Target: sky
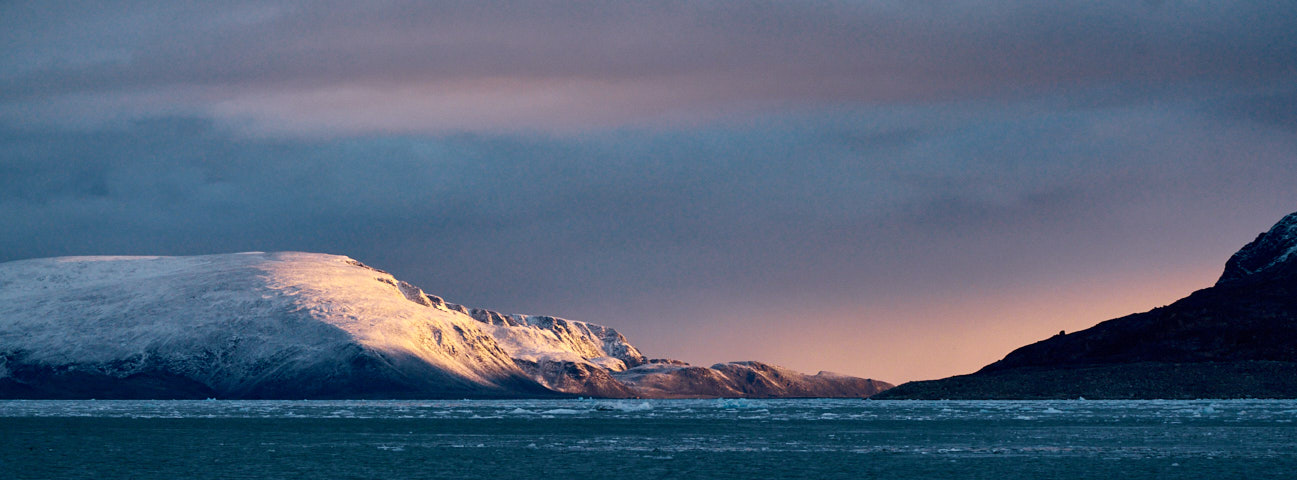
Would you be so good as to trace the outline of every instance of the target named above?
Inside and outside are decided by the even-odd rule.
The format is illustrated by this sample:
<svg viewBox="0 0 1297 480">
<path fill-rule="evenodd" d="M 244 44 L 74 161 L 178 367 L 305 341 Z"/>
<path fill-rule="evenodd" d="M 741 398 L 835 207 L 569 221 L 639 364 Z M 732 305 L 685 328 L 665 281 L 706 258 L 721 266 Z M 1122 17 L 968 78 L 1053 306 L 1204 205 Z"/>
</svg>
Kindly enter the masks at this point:
<svg viewBox="0 0 1297 480">
<path fill-rule="evenodd" d="M 613 326 L 649 355 L 702 363 L 756 359 L 809 372 L 827 370 L 898 383 L 971 372 L 1024 344 L 1169 303 L 1214 282 L 1231 254 L 1297 206 L 1297 2 L 1176 0 L 544 1 L 202 1 L 49 2 L 14 0 L 0 5 L 0 261 L 67 255 L 187 255 L 247 251 L 309 251 L 348 255 L 456 303 L 508 312 L 554 315 Z"/>
</svg>

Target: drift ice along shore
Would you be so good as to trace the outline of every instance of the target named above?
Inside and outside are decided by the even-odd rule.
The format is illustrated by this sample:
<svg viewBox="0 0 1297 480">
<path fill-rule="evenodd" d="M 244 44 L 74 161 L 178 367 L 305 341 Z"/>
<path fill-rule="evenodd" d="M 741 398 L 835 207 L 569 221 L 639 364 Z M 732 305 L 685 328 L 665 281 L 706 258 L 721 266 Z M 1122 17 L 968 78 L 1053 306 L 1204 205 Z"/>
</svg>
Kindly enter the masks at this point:
<svg viewBox="0 0 1297 480">
<path fill-rule="evenodd" d="M 65 257 L 0 263 L 0 398 L 459 398 L 588 396 L 621 397 L 867 397 L 892 386 L 884 382 L 826 373 L 806 375 L 758 362 L 736 362 L 703 368 L 672 360 L 648 359 L 613 328 L 547 316 L 510 315 L 453 304 L 345 256 L 294 252 L 248 253 L 183 257 Z"/>
</svg>

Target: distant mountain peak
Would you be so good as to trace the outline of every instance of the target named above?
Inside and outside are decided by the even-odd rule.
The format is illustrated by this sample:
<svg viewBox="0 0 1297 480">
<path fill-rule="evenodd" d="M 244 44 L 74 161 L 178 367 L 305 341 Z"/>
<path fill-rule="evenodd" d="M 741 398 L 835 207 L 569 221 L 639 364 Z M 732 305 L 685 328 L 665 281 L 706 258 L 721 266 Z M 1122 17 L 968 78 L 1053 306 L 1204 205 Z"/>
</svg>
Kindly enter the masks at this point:
<svg viewBox="0 0 1297 480">
<path fill-rule="evenodd" d="M 1261 234 L 1254 240 L 1235 253 L 1227 262 L 1225 269 L 1217 284 L 1241 280 L 1257 274 L 1273 271 L 1277 267 L 1297 261 L 1297 211 L 1284 217 L 1269 230 Z"/>
</svg>

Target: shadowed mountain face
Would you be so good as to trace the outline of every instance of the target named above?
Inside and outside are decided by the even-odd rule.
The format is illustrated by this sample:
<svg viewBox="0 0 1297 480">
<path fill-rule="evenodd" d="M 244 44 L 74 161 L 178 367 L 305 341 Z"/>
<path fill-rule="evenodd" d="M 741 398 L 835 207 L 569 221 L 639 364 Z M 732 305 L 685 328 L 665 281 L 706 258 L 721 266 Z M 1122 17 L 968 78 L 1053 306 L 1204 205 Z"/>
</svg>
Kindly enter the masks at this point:
<svg viewBox="0 0 1297 480">
<path fill-rule="evenodd" d="M 865 397 L 891 385 L 852 377 L 802 374 L 762 364 L 721 364 L 707 369 L 667 360 L 676 369 L 702 370 L 713 383 L 681 381 L 679 374 L 663 370 L 641 375 L 649 361 L 616 330 L 604 326 L 548 316 L 510 315 L 448 303 L 386 273 L 342 256 L 292 252 L 254 253 L 189 257 L 69 257 L 0 263 L 0 398 L 248 398 L 283 399 L 322 398 L 469 398 L 589 396 L 606 397 L 810 396 Z"/>
<path fill-rule="evenodd" d="M 1100 323 L 1092 328 L 1047 339 L 1016 350 L 973 374 L 932 381 L 907 383 L 878 398 L 1158 398 L 1275 397 L 1297 397 L 1297 213 L 1289 215 L 1231 257 L 1218 283 L 1165 307 Z"/>
<path fill-rule="evenodd" d="M 1297 213 L 1293 213 L 1284 218 L 1268 231 L 1261 234 L 1253 241 L 1237 252 L 1227 261 L 1225 269 L 1216 285 L 1274 279 L 1285 276 L 1291 281 L 1297 254 Z"/>
</svg>

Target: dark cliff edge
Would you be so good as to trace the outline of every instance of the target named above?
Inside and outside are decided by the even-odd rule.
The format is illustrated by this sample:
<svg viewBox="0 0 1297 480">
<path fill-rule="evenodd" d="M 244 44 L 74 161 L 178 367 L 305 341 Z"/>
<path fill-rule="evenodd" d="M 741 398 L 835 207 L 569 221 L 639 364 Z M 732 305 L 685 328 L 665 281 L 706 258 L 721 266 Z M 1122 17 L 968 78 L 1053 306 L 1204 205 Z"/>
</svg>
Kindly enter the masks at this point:
<svg viewBox="0 0 1297 480">
<path fill-rule="evenodd" d="M 1289 215 L 1230 258 L 1220 279 L 1214 286 L 1196 292 L 1168 306 L 1103 322 L 1083 331 L 1053 337 L 1021 348 L 974 373 L 937 380 L 910 382 L 872 397 L 879 399 L 1032 399 L 1055 398 L 1117 399 L 1250 398 L 1297 398 L 1297 213 Z"/>
</svg>

